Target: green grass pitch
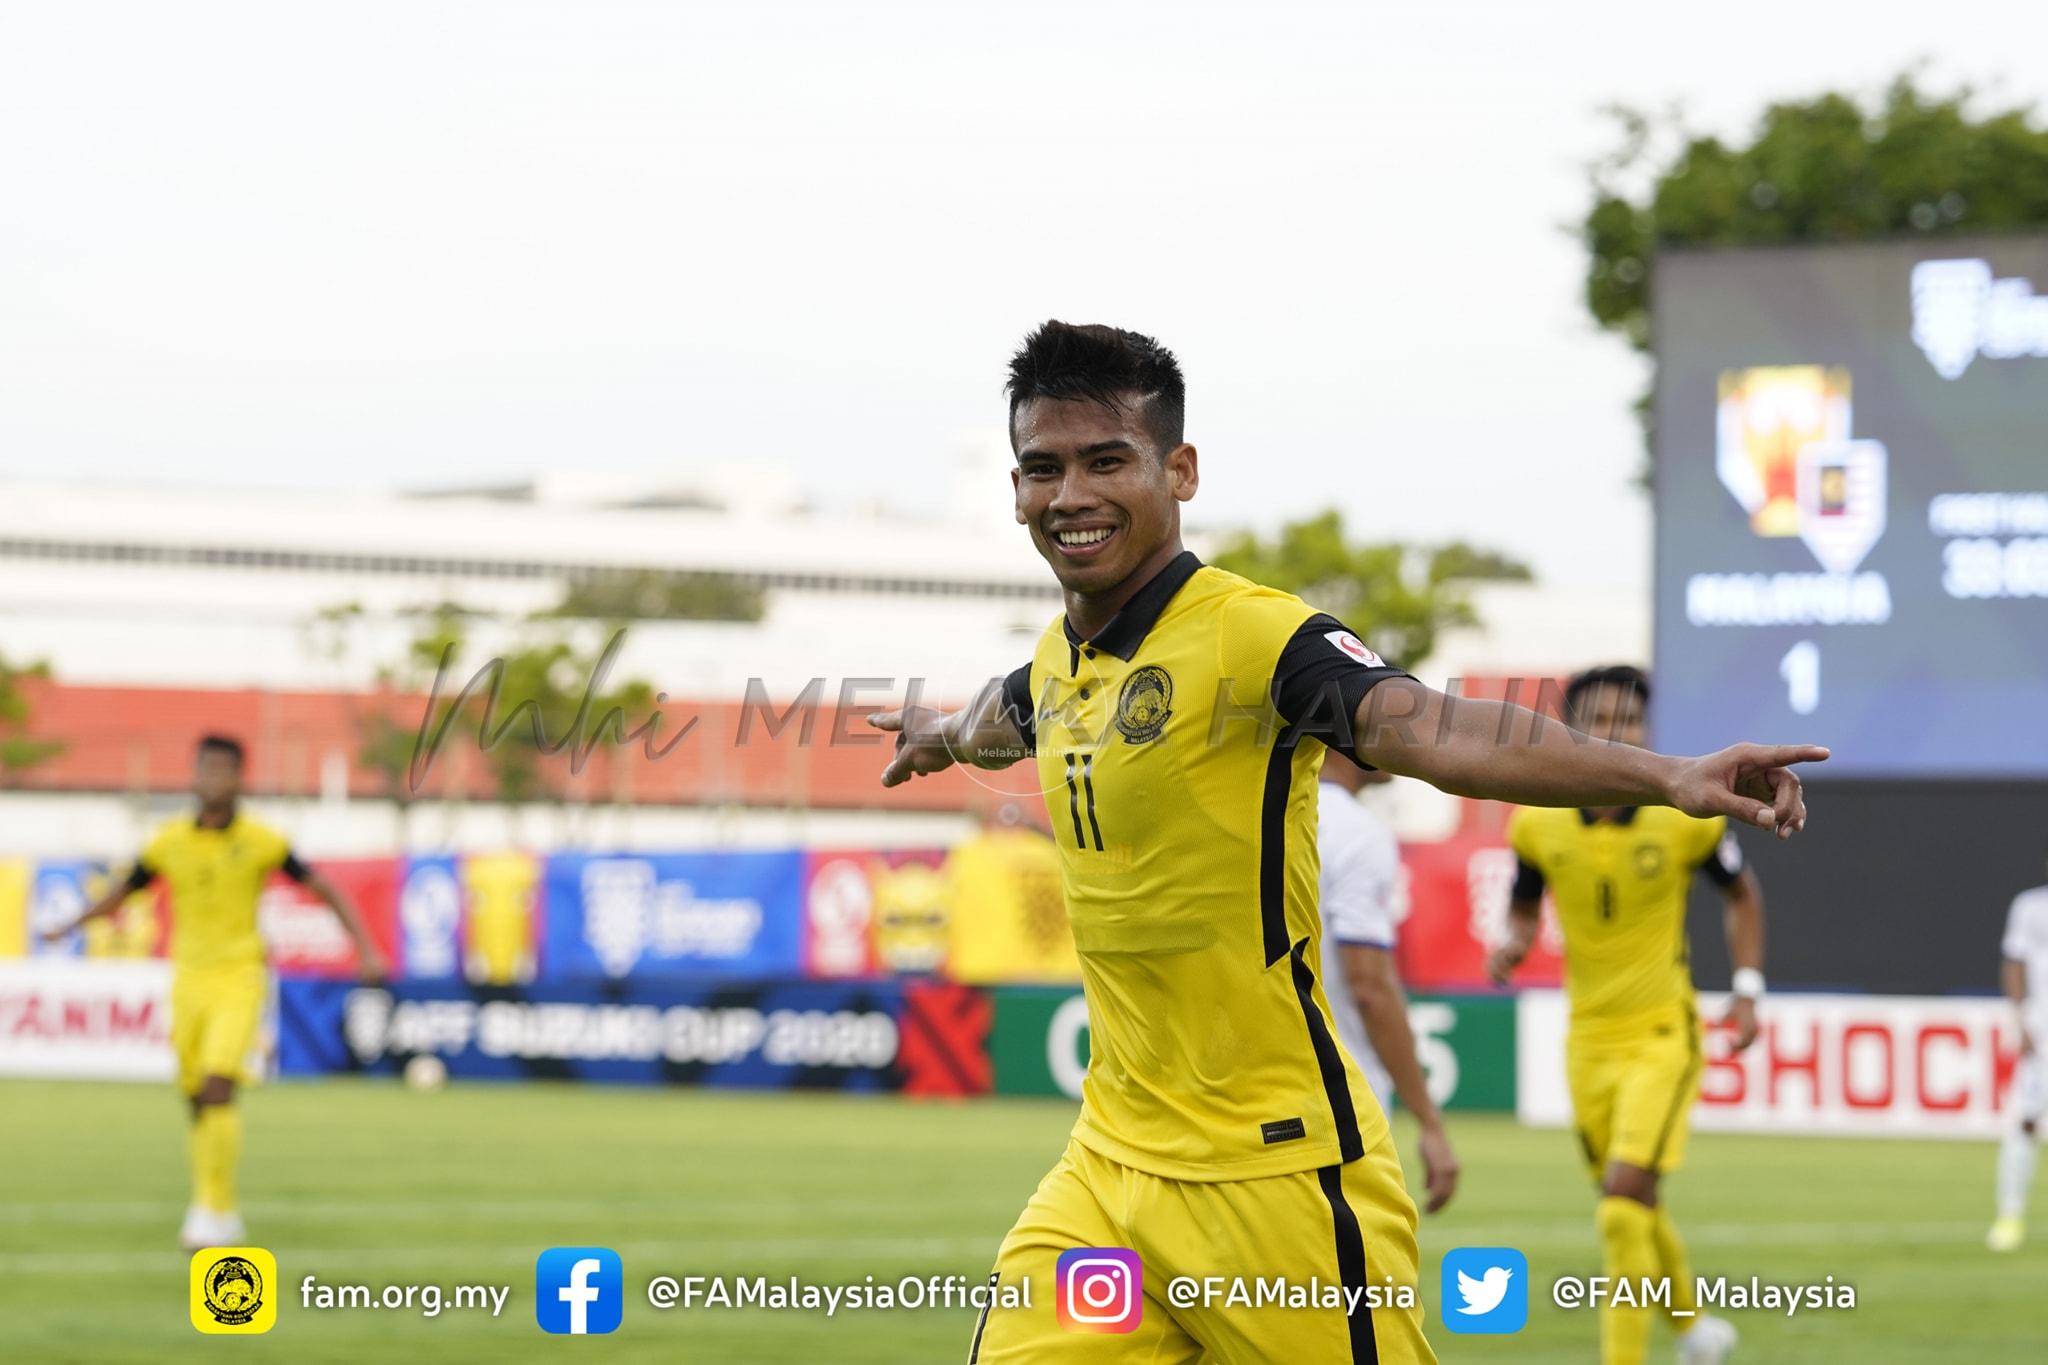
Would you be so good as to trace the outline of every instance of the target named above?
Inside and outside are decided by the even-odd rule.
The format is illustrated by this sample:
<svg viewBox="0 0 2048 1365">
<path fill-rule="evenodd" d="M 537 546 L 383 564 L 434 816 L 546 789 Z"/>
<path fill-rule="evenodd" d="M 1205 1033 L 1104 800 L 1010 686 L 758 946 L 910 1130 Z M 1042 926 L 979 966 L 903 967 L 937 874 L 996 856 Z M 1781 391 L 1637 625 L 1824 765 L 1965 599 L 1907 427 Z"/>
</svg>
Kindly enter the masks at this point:
<svg viewBox="0 0 2048 1365">
<path fill-rule="evenodd" d="M 426 1095 L 371 1080 L 270 1085 L 248 1096 L 244 1197 L 253 1242 L 276 1253 L 283 1282 L 278 1327 L 266 1337 L 223 1344 L 188 1324 L 185 1257 L 173 1243 L 186 1189 L 181 1109 L 164 1087 L 0 1082 L 0 1358 L 42 1361 L 217 1359 L 557 1360 L 567 1348 L 533 1323 L 533 1258 L 549 1245 L 602 1245 L 622 1253 L 628 1286 L 624 1324 L 615 1336 L 576 1349 L 611 1360 L 899 1362 L 964 1360 L 973 1314 L 963 1309 L 813 1315 L 651 1310 L 643 1292 L 653 1274 L 740 1272 L 840 1281 L 957 1272 L 979 1279 L 1009 1223 L 1060 1150 L 1074 1109 L 1054 1101 L 912 1102 L 892 1097 L 466 1084 Z M 1855 1311 L 1739 1314 L 1743 1361 L 1883 1365 L 1887 1362 L 2041 1360 L 2048 1251 L 1993 1257 L 1981 1249 L 1994 1162 L 1992 1145 L 1700 1136 L 1670 1198 L 1702 1272 L 1809 1282 L 1830 1274 L 1858 1289 Z M 1489 1117 L 1456 1122 L 1466 1181 L 1451 1212 L 1422 1223 L 1423 1293 L 1442 1360 L 1593 1361 L 1596 1317 L 1549 1307 L 1548 1286 L 1557 1275 L 1597 1270 L 1590 1197 L 1568 1136 Z M 1436 1324 L 1438 1259 L 1452 1246 L 1506 1244 L 1526 1252 L 1535 1289 L 1528 1329 L 1510 1338 L 1455 1337 Z M 509 1283 L 504 1314 L 305 1311 L 297 1297 L 305 1273 L 332 1283 Z M 1406 1159 L 1413 1129 L 1396 1125 Z M 1661 1330 L 1652 1358 L 1670 1358 Z"/>
</svg>

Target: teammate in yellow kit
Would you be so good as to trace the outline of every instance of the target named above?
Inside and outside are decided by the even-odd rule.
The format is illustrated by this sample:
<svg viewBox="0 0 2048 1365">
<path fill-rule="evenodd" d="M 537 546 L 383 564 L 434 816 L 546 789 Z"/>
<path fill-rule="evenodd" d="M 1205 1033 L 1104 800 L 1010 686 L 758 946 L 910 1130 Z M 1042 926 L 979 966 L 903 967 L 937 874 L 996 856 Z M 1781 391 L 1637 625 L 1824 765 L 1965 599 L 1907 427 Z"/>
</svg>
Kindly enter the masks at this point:
<svg viewBox="0 0 2048 1365">
<path fill-rule="evenodd" d="M 1680 1334 L 1680 1362 L 1720 1362 L 1735 1345 L 1735 1330 L 1724 1320 L 1698 1315 L 1684 1245 L 1659 1194 L 1660 1177 L 1681 1165 L 1701 1076 L 1702 1038 L 1694 1002 L 1686 927 L 1686 892 L 1696 872 L 1716 883 L 1726 899 L 1726 929 L 1736 988 L 1730 1012 L 1736 1051 L 1748 1046 L 1756 1034 L 1764 933 L 1761 893 L 1722 817 L 1697 819 L 1674 810 L 1631 806 L 1517 810 L 1508 827 L 1518 862 L 1508 941 L 1491 956 L 1489 971 L 1503 984 L 1529 950 L 1546 884 L 1550 889 L 1564 938 L 1570 1019 L 1566 1074 L 1581 1151 L 1601 1192 L 1597 1215 L 1609 1276 L 1630 1281 L 1668 1279 L 1672 1285 L 1670 1325 Z M 1616 665 L 1581 673 L 1566 688 L 1565 718 L 1588 734 L 1639 748 L 1644 742 L 1648 681 L 1640 669 Z M 1604 1365 L 1636 1365 L 1645 1359 L 1652 1309 L 1607 1305 L 1601 1314 Z"/>
<path fill-rule="evenodd" d="M 1416 1218 L 1381 1109 L 1334 1037 L 1319 967 L 1315 802 L 1324 746 L 1460 794 L 1552 806 L 1671 805 L 1700 816 L 1731 815 L 1789 837 L 1806 819 L 1795 764 L 1827 756 L 1816 747 L 1740 745 L 1700 759 L 1676 759 L 1582 737 L 1516 706 L 1446 697 L 1385 663 L 1341 623 L 1293 597 L 1204 565 L 1181 545 L 1180 508 L 1198 488 L 1197 450 L 1183 439 L 1185 385 L 1172 353 L 1136 332 L 1048 322 L 1013 357 L 1009 386 L 1015 513 L 1061 584 L 1065 603 L 1027 664 L 956 713 L 909 708 L 871 718 L 899 739 L 881 780 L 889 787 L 961 763 L 1000 769 L 1032 755 L 1053 828 L 1090 1017 L 1091 1055 L 1073 1138 L 996 1255 L 1003 1282 L 1031 1281 L 1033 1307 L 984 1313 L 968 1349 L 977 1362 L 1432 1361 L 1417 1298 Z M 1295 1307 L 1167 1300 L 1170 1278 L 1238 1275 L 1344 1290 Z M 1142 1267 L 1084 1253 L 1089 1247 L 1135 1250 Z"/>
<path fill-rule="evenodd" d="M 265 955 L 257 924 L 258 901 L 269 875 L 280 870 L 304 886 L 334 911 L 354 941 L 365 980 L 382 980 L 385 964 L 354 911 L 334 886 L 295 857 L 283 835 L 239 810 L 244 748 L 233 738 L 211 735 L 199 740 L 192 787 L 199 805 L 194 814 L 169 821 L 152 838 L 127 879 L 112 886 L 77 922 L 46 935 L 58 939 L 85 922 L 114 913 L 126 899 L 160 877 L 167 885 L 172 928 L 171 1040 L 177 1059 L 178 1083 L 191 1103 L 193 1200 L 179 1238 L 189 1248 L 240 1243 L 246 1234 L 235 1201 L 242 1128 L 234 1097 L 254 1040 L 268 989 Z"/>
</svg>

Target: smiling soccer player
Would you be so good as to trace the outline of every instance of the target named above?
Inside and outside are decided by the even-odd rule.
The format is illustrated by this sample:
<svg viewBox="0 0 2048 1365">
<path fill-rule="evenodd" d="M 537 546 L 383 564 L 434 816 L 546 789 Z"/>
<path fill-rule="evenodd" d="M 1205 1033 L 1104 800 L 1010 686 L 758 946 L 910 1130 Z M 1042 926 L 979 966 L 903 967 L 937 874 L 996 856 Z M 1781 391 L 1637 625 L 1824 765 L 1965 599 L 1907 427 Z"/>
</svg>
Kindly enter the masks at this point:
<svg viewBox="0 0 2048 1365">
<path fill-rule="evenodd" d="M 1065 611 L 1044 633 L 1031 661 L 957 713 L 912 708 L 871 718 L 899 739 L 881 780 L 889 787 L 961 762 L 998 769 L 1033 753 L 1053 821 L 1091 1022 L 1091 1056 L 1073 1139 L 1000 1248 L 996 1271 L 1006 1283 L 1029 1277 L 1038 1309 L 983 1314 L 969 1350 L 972 1361 L 1432 1361 L 1419 1307 L 1311 1307 L 1170 1306 L 1162 1293 L 1169 1277 L 1243 1274 L 1364 1289 L 1417 1283 L 1416 1217 L 1382 1111 L 1335 1037 L 1318 965 L 1316 787 L 1325 745 L 1458 794 L 1553 806 L 1671 805 L 1700 816 L 1727 815 L 1790 835 L 1806 820 L 1799 780 L 1788 765 L 1827 756 L 1814 746 L 1739 745 L 1704 758 L 1677 759 L 1586 738 L 1515 706 L 1447 698 L 1379 659 L 1344 624 L 1293 597 L 1204 565 L 1181 545 L 1180 506 L 1198 490 L 1197 450 L 1183 438 L 1184 383 L 1175 357 L 1151 338 L 1115 328 L 1047 322 L 1013 358 L 1008 386 L 1016 515 L 1064 588 Z M 1129 1247 L 1145 1265 L 1142 1310 L 1128 1332 L 1071 1335 L 1046 1311 L 1061 1251 Z"/>
</svg>

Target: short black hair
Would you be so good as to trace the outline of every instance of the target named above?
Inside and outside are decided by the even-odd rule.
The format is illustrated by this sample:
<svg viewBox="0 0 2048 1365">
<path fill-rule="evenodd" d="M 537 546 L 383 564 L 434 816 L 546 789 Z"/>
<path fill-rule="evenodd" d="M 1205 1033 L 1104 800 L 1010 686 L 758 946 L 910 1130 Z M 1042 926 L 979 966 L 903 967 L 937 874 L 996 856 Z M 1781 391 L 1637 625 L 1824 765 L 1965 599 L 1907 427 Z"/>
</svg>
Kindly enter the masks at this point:
<svg viewBox="0 0 2048 1365">
<path fill-rule="evenodd" d="M 1642 668 L 1632 665 L 1618 664 L 1590 668 L 1576 674 L 1568 681 L 1564 696 L 1564 704 L 1567 717 L 1575 715 L 1585 694 L 1599 687 L 1617 687 L 1634 692 L 1645 706 L 1649 703 L 1651 692 L 1648 674 Z"/>
<path fill-rule="evenodd" d="M 1006 389 L 1012 426 L 1019 406 L 1029 399 L 1088 400 L 1122 413 L 1128 394 L 1147 400 L 1143 419 L 1161 454 L 1182 444 L 1185 413 L 1185 382 L 1175 355 L 1151 336 L 1099 324 L 1077 325 L 1050 319 L 1030 334 L 1012 358 Z"/>
<path fill-rule="evenodd" d="M 223 753 L 230 757 L 238 769 L 244 766 L 246 757 L 244 745 L 237 738 L 217 733 L 207 733 L 199 739 L 196 746 L 196 752 L 202 754 L 208 751 L 214 751 Z"/>
</svg>

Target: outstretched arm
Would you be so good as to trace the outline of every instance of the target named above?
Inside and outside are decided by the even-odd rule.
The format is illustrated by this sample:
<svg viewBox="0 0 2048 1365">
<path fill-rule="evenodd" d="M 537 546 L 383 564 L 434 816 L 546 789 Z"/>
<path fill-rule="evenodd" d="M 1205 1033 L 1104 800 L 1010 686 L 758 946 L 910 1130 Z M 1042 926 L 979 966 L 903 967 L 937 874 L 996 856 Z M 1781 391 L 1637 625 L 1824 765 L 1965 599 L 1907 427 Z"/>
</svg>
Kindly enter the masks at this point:
<svg viewBox="0 0 2048 1365">
<path fill-rule="evenodd" d="M 1558 721 L 1509 703 L 1449 697 L 1408 677 L 1380 681 L 1360 702 L 1354 716 L 1355 753 L 1362 761 L 1396 774 L 1418 778 L 1452 794 L 1539 806 L 1668 805 L 1701 818 L 1722 815 L 1788 837 L 1803 827 L 1806 816 L 1800 781 L 1790 765 L 1825 760 L 1829 751 L 1819 746 L 1741 744 L 1697 758 L 1677 758 L 1585 736 Z"/>
<path fill-rule="evenodd" d="M 966 708 L 949 713 L 916 706 L 869 715 L 868 723 L 876 729 L 897 734 L 895 750 L 880 779 L 884 787 L 898 786 L 914 777 L 939 772 L 958 763 L 985 769 L 1004 769 L 1031 753 L 1031 743 L 1013 700 L 1006 695 L 1006 680 L 992 679 Z"/>
<path fill-rule="evenodd" d="M 44 930 L 40 937 L 47 942 L 54 942 L 62 939 L 91 921 L 113 914 L 135 892 L 146 889 L 154 875 L 139 861 L 126 878 L 111 883 L 94 904 L 70 923 Z"/>
</svg>

